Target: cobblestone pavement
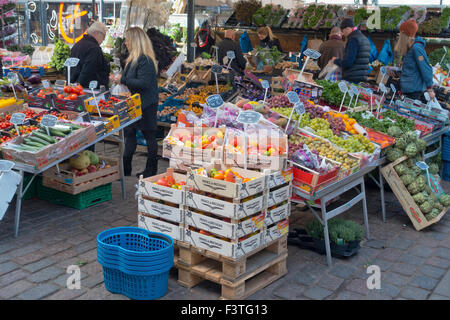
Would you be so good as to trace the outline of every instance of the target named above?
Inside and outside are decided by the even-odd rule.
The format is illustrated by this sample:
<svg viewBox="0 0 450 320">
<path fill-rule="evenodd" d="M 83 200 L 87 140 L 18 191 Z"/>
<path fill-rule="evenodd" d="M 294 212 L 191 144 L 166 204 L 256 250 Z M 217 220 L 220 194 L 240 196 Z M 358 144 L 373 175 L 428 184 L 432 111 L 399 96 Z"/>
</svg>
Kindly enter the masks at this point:
<svg viewBox="0 0 450 320">
<path fill-rule="evenodd" d="M 248 299 L 445 299 L 450 300 L 450 216 L 446 215 L 438 224 L 419 232 L 415 230 L 392 193 L 386 191 L 387 224 L 382 222 L 379 191 L 372 184 L 366 183 L 371 240 L 364 240 L 358 254 L 345 260 L 334 258 L 332 267 L 328 269 L 325 256 L 293 246 L 288 246 L 287 275 L 254 294 Z M 99 204 L 81 211 L 39 200 L 26 200 L 23 205 L 19 236 L 15 239 L 13 235 L 14 215 L 14 201 L 0 224 L 0 299 L 87 299 L 92 300 L 129 299 L 124 296 L 108 292 L 104 286 L 102 268 L 97 262 L 96 249 L 96 235 L 102 231 L 113 227 L 137 225 L 137 202 L 134 197 L 136 177 L 126 177 L 127 200 L 121 198 L 120 182 L 113 183 L 113 200 Z M 187 299 L 191 300 L 214 299 L 220 297 L 220 286 L 207 280 L 189 290 L 177 284 L 177 270 L 171 269 L 168 292 L 162 299 Z M 378 265 L 381 269 L 381 289 L 367 290 L 366 281 L 369 276 L 365 269 L 370 265 Z M 67 267 L 75 264 L 81 267 L 81 289 L 70 290 L 65 286 L 68 278 Z M 290 228 L 301 227 L 314 216 L 308 211 L 295 210 L 290 218 Z M 357 205 L 341 216 L 363 224 L 361 205 Z M 137 169 L 142 169 L 146 157 L 136 155 L 134 163 Z M 160 171 L 164 171 L 168 161 L 160 160 Z M 96 151 L 103 150 L 101 143 Z M 444 189 L 450 190 L 447 184 Z"/>
</svg>

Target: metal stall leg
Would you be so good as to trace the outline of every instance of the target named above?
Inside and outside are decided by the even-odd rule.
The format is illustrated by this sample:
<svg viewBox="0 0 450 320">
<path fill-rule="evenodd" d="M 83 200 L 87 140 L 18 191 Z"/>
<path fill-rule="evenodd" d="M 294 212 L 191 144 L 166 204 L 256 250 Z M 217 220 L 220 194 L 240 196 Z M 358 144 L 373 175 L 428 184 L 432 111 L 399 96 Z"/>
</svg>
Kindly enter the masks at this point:
<svg viewBox="0 0 450 320">
<path fill-rule="evenodd" d="M 381 172 L 381 168 L 379 168 L 379 181 L 380 193 L 381 203 L 382 215 L 382 219 L 383 223 L 386 223 L 386 214 L 385 201 L 384 182 L 383 176 Z"/>
<path fill-rule="evenodd" d="M 361 191 L 363 195 L 363 201 L 362 199 L 363 209 L 364 221 L 366 229 L 366 237 L 369 241 L 370 236 L 369 231 L 368 215 L 366 199 L 365 186 L 364 180 L 362 177 L 361 182 Z"/>
<path fill-rule="evenodd" d="M 326 205 L 324 199 L 319 199 L 321 200 L 322 220 L 324 228 L 325 245 L 328 265 L 330 267 L 332 266 L 332 262 L 331 253 L 330 242 L 328 228 L 328 222 L 326 210 Z"/>
<path fill-rule="evenodd" d="M 120 139 L 119 144 L 120 164 L 121 185 L 122 191 L 122 197 L 125 201 L 126 197 L 125 183 L 124 168 L 123 158 L 124 150 L 124 136 L 123 129 L 119 131 L 119 137 Z"/>
<path fill-rule="evenodd" d="M 23 170 L 19 170 L 19 174 L 21 175 L 21 180 L 17 190 L 16 193 L 17 198 L 16 199 L 15 218 L 15 222 L 14 235 L 17 239 L 19 228 L 20 218 L 21 208 L 23 193 L 23 188 L 24 172 Z"/>
</svg>

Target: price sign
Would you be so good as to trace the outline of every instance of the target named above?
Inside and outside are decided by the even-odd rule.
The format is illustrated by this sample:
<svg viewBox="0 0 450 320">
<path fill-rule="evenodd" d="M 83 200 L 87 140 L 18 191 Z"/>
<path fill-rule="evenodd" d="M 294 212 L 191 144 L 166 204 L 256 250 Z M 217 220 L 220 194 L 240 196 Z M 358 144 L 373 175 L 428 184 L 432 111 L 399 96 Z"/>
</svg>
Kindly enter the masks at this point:
<svg viewBox="0 0 450 320">
<path fill-rule="evenodd" d="M 222 98 L 219 94 L 214 94 L 216 95 L 212 95 L 206 98 L 206 101 L 209 107 L 215 109 L 221 107 L 224 103 L 224 102 Z"/>
<path fill-rule="evenodd" d="M 297 114 L 302 115 L 305 113 L 305 109 L 304 104 L 303 102 L 299 102 L 294 105 L 294 108 Z"/>
<path fill-rule="evenodd" d="M 211 67 L 211 72 L 218 74 L 221 74 L 222 72 L 222 68 L 223 70 L 222 66 L 216 64 Z"/>
<path fill-rule="evenodd" d="M 67 81 L 70 86 L 70 73 L 71 67 L 75 67 L 78 64 L 79 60 L 80 59 L 76 58 L 72 57 L 74 58 L 68 58 L 64 63 L 64 67 L 65 65 L 68 69 L 68 77 Z"/>
<path fill-rule="evenodd" d="M 393 93 L 392 96 L 390 103 L 391 106 L 394 99 L 396 93 L 396 89 L 394 85 L 393 85 L 391 82 L 390 87 Z"/>
<path fill-rule="evenodd" d="M 49 80 L 43 80 L 42 83 L 44 88 L 49 88 L 50 86 L 49 82 L 47 81 Z"/>
<path fill-rule="evenodd" d="M 59 119 L 55 116 L 51 115 L 45 115 L 42 117 L 41 124 L 46 127 L 47 134 L 50 135 L 50 133 L 48 128 L 50 127 L 54 127 L 56 124 L 58 120 Z"/>
<path fill-rule="evenodd" d="M 339 82 L 338 86 L 341 92 L 344 93 L 348 92 L 348 88 L 345 82 Z"/>
<path fill-rule="evenodd" d="M 178 89 L 175 85 L 171 84 L 170 83 L 167 87 L 167 89 L 171 94 L 175 94 L 178 93 Z"/>
<path fill-rule="evenodd" d="M 421 161 L 418 161 L 420 162 L 416 162 L 416 166 L 420 168 L 422 170 L 426 170 L 427 176 L 428 185 L 429 185 L 431 189 L 430 177 L 429 179 L 429 167 L 425 162 Z"/>
<path fill-rule="evenodd" d="M 19 113 L 21 112 L 12 114 L 10 121 L 11 123 L 15 125 L 19 125 L 23 124 L 24 121 L 26 117 L 25 113 Z"/>
<path fill-rule="evenodd" d="M 383 76 L 386 75 L 386 69 L 383 65 L 380 69 L 380 73 L 381 72 Z"/>
<path fill-rule="evenodd" d="M 258 123 L 261 117 L 261 115 L 259 112 L 251 111 L 244 111 L 240 112 L 237 118 L 237 120 L 239 123 L 246 124 L 254 124 Z"/>
<path fill-rule="evenodd" d="M 383 93 L 383 94 L 387 92 L 387 90 L 386 86 L 382 83 L 379 84 L 379 88 Z"/>
<path fill-rule="evenodd" d="M 358 95 L 359 93 L 359 91 L 357 87 L 353 85 L 351 85 L 351 91 L 352 91 L 354 95 Z"/>
<path fill-rule="evenodd" d="M 235 59 L 236 55 L 235 57 L 235 52 L 231 50 L 230 51 L 226 51 L 228 52 L 226 53 L 229 60 Z"/>
<path fill-rule="evenodd" d="M 7 77 L 10 83 L 11 83 L 11 87 L 12 87 L 15 98 L 16 100 L 17 98 L 17 97 L 15 89 L 15 85 L 18 81 L 18 77 L 16 73 L 12 72 L 9 72 L 7 75 Z"/>
<path fill-rule="evenodd" d="M 194 54 L 193 55 L 195 60 L 196 55 L 196 51 L 197 45 L 195 42 L 191 42 L 190 44 L 191 46 L 194 50 Z"/>
<path fill-rule="evenodd" d="M 299 102 L 300 101 L 299 97 L 297 93 L 293 91 L 291 91 L 286 94 L 286 95 L 288 98 L 290 103 L 295 104 Z"/>
<path fill-rule="evenodd" d="M 270 88 L 269 82 L 266 80 L 262 80 L 261 82 L 262 88 L 266 89 Z"/>
<path fill-rule="evenodd" d="M 94 80 L 89 83 L 89 90 L 90 88 L 93 95 L 97 110 L 100 117 L 102 116 L 100 110 L 99 105 L 98 107 L 98 102 L 95 95 L 94 89 L 97 88 L 98 82 L 99 81 Z"/>
<path fill-rule="evenodd" d="M 304 51 L 304 55 L 312 59 L 318 59 L 321 55 L 318 51 L 311 49 L 307 49 Z"/>
<path fill-rule="evenodd" d="M 9 171 L 14 167 L 15 163 L 11 161 L 5 160 L 0 160 L 0 172 L 4 172 Z"/>
<path fill-rule="evenodd" d="M 429 102 L 431 99 L 428 92 L 425 92 L 424 95 L 425 99 Z"/>
<path fill-rule="evenodd" d="M 391 82 L 390 87 L 393 92 L 396 92 L 396 88 L 395 87 Z"/>
</svg>

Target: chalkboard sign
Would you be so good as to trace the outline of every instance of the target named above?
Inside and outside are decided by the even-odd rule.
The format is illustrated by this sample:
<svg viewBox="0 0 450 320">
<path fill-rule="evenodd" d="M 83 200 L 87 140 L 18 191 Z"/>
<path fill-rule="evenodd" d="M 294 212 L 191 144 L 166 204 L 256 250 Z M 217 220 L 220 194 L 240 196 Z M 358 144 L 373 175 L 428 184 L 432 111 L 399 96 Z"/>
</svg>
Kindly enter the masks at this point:
<svg viewBox="0 0 450 320">
<path fill-rule="evenodd" d="M 64 61 L 64 66 L 69 67 L 73 67 L 77 66 L 78 62 L 79 64 L 79 59 L 77 58 L 74 57 L 66 59 L 65 63 Z"/>
<path fill-rule="evenodd" d="M 47 81 L 49 80 L 43 80 L 42 83 L 44 88 L 49 88 L 50 86 L 49 82 Z"/>
<path fill-rule="evenodd" d="M 304 55 L 312 59 L 318 59 L 321 55 L 318 51 L 311 49 L 307 49 L 304 51 Z"/>
<path fill-rule="evenodd" d="M 351 85 L 351 91 L 352 91 L 354 95 L 358 95 L 359 93 L 359 91 L 357 87 L 353 85 Z"/>
<path fill-rule="evenodd" d="M 191 47 L 192 47 L 196 48 L 197 46 L 198 45 L 194 42 L 191 42 Z"/>
<path fill-rule="evenodd" d="M 305 113 L 305 109 L 304 104 L 303 102 L 299 102 L 294 105 L 294 108 L 297 114 L 301 115 Z"/>
<path fill-rule="evenodd" d="M 395 87 L 391 82 L 390 87 L 393 92 L 396 92 L 396 88 Z"/>
<path fill-rule="evenodd" d="M 291 91 L 286 94 L 286 95 L 288 98 L 290 102 L 290 103 L 295 104 L 300 101 L 299 97 L 297 93 L 293 91 Z"/>
<path fill-rule="evenodd" d="M 55 86 L 65 86 L 66 84 L 66 80 L 56 80 L 55 82 Z"/>
<path fill-rule="evenodd" d="M 227 51 L 227 55 L 228 59 L 235 59 L 236 55 L 235 57 L 235 52 L 231 50 L 229 51 Z"/>
<path fill-rule="evenodd" d="M 171 84 L 170 83 L 167 87 L 167 89 L 171 94 L 175 94 L 178 93 L 178 89 L 175 85 Z"/>
<path fill-rule="evenodd" d="M 270 86 L 268 81 L 266 80 L 262 80 L 261 83 L 263 89 L 268 89 Z"/>
<path fill-rule="evenodd" d="M 23 124 L 24 121 L 26 117 L 26 114 L 22 113 L 15 113 L 11 115 L 10 123 L 11 123 L 15 125 L 19 125 Z"/>
<path fill-rule="evenodd" d="M 14 167 L 15 163 L 11 161 L 5 160 L 0 160 L 0 172 L 9 171 Z"/>
<path fill-rule="evenodd" d="M 54 127 L 56 124 L 58 120 L 59 119 L 55 116 L 51 115 L 44 115 L 42 118 L 41 123 L 43 126 L 50 127 Z"/>
<path fill-rule="evenodd" d="M 224 103 L 223 99 L 222 98 L 219 94 L 214 94 L 216 95 L 212 95 L 206 98 L 206 101 L 209 107 L 212 108 L 217 108 L 221 107 Z"/>
<path fill-rule="evenodd" d="M 257 112 L 253 111 L 242 111 L 238 116 L 237 120 L 239 123 L 246 124 L 253 124 L 258 123 L 259 119 L 260 121 L 261 114 Z"/>
<path fill-rule="evenodd" d="M 348 88 L 345 82 L 339 82 L 338 86 L 342 93 L 344 93 L 348 92 Z"/>
<path fill-rule="evenodd" d="M 416 161 L 416 166 L 420 168 L 422 170 L 426 170 L 430 167 L 424 162 L 421 161 L 417 162 Z"/>
<path fill-rule="evenodd" d="M 218 74 L 221 74 L 222 72 L 222 66 L 216 64 L 211 67 L 211 72 Z"/>
<path fill-rule="evenodd" d="M 17 75 L 15 72 L 9 72 L 7 75 L 7 77 L 11 84 L 15 84 L 18 80 L 18 76 Z"/>
<path fill-rule="evenodd" d="M 93 90 L 93 89 L 97 88 L 98 84 L 98 81 L 94 80 L 90 82 L 89 85 L 89 89 Z"/>
</svg>

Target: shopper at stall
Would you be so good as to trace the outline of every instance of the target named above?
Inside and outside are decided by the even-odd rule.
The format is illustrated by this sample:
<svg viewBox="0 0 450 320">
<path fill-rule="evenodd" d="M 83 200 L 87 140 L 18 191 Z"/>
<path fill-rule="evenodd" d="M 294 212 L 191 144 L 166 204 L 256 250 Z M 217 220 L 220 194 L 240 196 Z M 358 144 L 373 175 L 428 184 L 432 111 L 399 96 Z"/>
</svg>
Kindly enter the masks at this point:
<svg viewBox="0 0 450 320">
<path fill-rule="evenodd" d="M 230 29 L 225 31 L 225 37 L 218 45 L 218 61 L 223 64 L 225 64 L 224 59 L 227 55 L 227 51 L 234 51 L 235 57 L 231 63 L 231 68 L 235 71 L 240 74 L 242 73 L 246 66 L 247 61 L 243 55 L 239 44 L 235 42 L 235 31 Z"/>
<path fill-rule="evenodd" d="M 431 99 L 434 99 L 435 94 L 432 88 L 433 84 L 433 71 L 428 59 L 425 49 L 425 41 L 416 35 L 418 29 L 418 25 L 414 19 L 410 19 L 401 24 L 399 29 L 400 31 L 398 40 L 395 49 L 396 53 L 402 57 L 402 70 L 400 80 L 401 91 L 406 97 L 427 102 L 424 96 L 424 92 L 428 92 Z"/>
<path fill-rule="evenodd" d="M 102 85 L 108 89 L 109 81 L 108 77 L 110 72 L 110 65 L 104 56 L 100 45 L 104 40 L 107 32 L 107 28 L 103 23 L 96 21 L 88 28 L 83 38 L 72 47 L 70 57 L 74 57 L 79 59 L 77 66 L 71 68 L 71 83 L 80 83 L 83 87 L 88 88 L 90 82 L 96 80 L 98 83 L 98 87 Z"/>
<path fill-rule="evenodd" d="M 344 57 L 341 59 L 333 56 L 332 60 L 335 64 L 342 68 L 342 78 L 348 82 L 357 83 L 366 81 L 369 73 L 370 45 L 368 38 L 364 36 L 358 28 L 354 26 L 353 18 L 350 17 L 343 20 L 340 26 L 342 33 L 347 39 L 347 43 L 345 49 Z"/>
<path fill-rule="evenodd" d="M 201 27 L 198 31 L 194 39 L 197 46 L 196 51 L 196 56 L 199 56 L 204 52 L 211 54 L 211 49 L 215 44 L 215 40 L 212 34 L 208 24 L 208 21 L 204 21 Z"/>
<path fill-rule="evenodd" d="M 137 147 L 137 141 L 136 134 L 137 130 L 141 130 L 147 143 L 147 160 L 145 170 L 136 176 L 142 175 L 146 177 L 152 176 L 157 174 L 157 150 L 158 148 L 156 139 L 157 121 L 158 91 L 157 75 L 158 65 L 151 42 L 144 30 L 138 27 L 131 27 L 125 33 L 125 44 L 129 52 L 122 75 L 110 75 L 112 81 L 127 86 L 132 94 L 139 93 L 141 98 L 142 112 L 142 119 L 136 123 L 124 129 L 125 141 L 125 148 L 123 160 L 124 164 L 124 172 L 126 176 L 130 176 L 132 171 L 132 159 Z"/>
<path fill-rule="evenodd" d="M 273 34 L 272 29 L 268 26 L 264 26 L 266 27 L 262 27 L 258 28 L 257 33 L 258 37 L 260 40 L 259 45 L 263 48 L 268 48 L 277 47 L 278 51 L 282 53 L 282 50 L 280 42 Z"/>
<path fill-rule="evenodd" d="M 321 44 L 318 51 L 321 55 L 318 60 L 318 66 L 322 69 L 327 65 L 330 60 L 334 57 L 341 60 L 344 56 L 345 48 L 345 44 L 342 38 L 342 33 L 340 27 L 333 27 L 329 35 L 329 39 L 325 42 Z"/>
</svg>

